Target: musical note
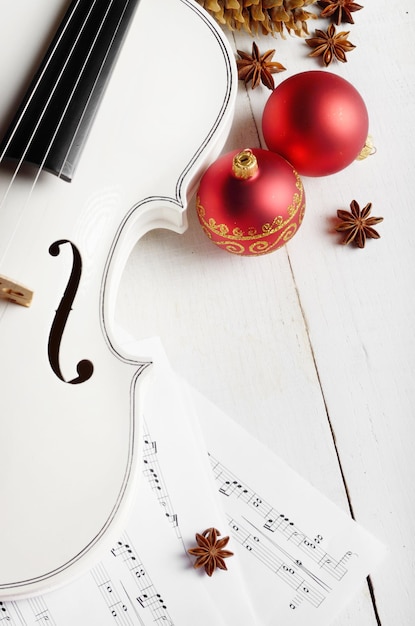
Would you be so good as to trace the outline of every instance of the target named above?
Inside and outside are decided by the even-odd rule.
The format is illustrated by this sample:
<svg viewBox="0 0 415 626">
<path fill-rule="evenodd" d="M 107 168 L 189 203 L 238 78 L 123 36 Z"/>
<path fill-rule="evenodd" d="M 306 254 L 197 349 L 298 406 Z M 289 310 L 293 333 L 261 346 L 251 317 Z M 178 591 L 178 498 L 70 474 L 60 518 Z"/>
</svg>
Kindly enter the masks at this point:
<svg viewBox="0 0 415 626">
<path fill-rule="evenodd" d="M 358 555 L 350 551 L 347 551 L 336 564 L 331 561 L 329 565 L 337 572 L 343 576 L 344 574 L 347 570 L 345 566 L 345 562 L 346 564 L 353 556 L 357 558 Z"/>
<path fill-rule="evenodd" d="M 26 600 L 5 602 L 0 601 L 0 624 L 11 626 L 57 626 L 44 597 L 38 596 Z"/>
<path fill-rule="evenodd" d="M 228 521 L 233 537 L 253 555 L 257 559 L 283 582 L 297 592 L 296 598 L 306 601 L 317 609 L 325 599 L 326 594 L 319 590 L 312 584 L 305 580 L 303 573 L 297 566 L 282 559 L 264 543 L 258 535 L 254 535 L 241 524 L 239 520 L 228 517 Z"/>
<path fill-rule="evenodd" d="M 152 607 L 156 610 L 161 607 L 163 609 L 167 608 L 161 595 L 157 593 L 149 594 L 145 593 L 137 597 L 137 600 L 143 608 L 147 608 Z"/>
<path fill-rule="evenodd" d="M 219 492 L 229 498 L 236 497 L 246 503 L 261 518 L 264 528 L 271 533 L 276 533 L 283 536 L 288 542 L 292 543 L 335 579 L 340 580 L 348 572 L 344 564 L 346 560 L 340 561 L 327 553 L 322 546 L 323 538 L 319 533 L 314 539 L 298 528 L 292 520 L 284 513 L 277 510 L 256 492 L 241 481 L 227 468 L 209 453 L 210 461 L 215 479 L 220 484 Z"/>
<path fill-rule="evenodd" d="M 44 598 L 40 597 L 30 598 L 28 602 L 33 612 L 35 619 L 36 625 L 55 626 L 55 622 L 52 617 L 50 610 L 47 606 Z"/>
<path fill-rule="evenodd" d="M 157 454 L 157 444 L 155 441 L 151 441 L 151 440 L 146 434 L 144 437 L 143 455 L 144 459 L 153 454 Z"/>
<path fill-rule="evenodd" d="M 251 533 L 242 525 L 240 520 L 232 517 L 229 522 L 234 536 L 245 549 L 276 574 L 280 580 L 295 590 L 296 593 L 288 606 L 292 609 L 298 608 L 302 602 L 306 601 L 317 608 L 331 591 L 331 587 L 315 572 L 304 564 L 297 556 L 284 548 L 270 537 L 277 535 L 306 554 L 308 559 L 315 563 L 337 581 L 341 580 L 347 572 L 345 564 L 349 555 L 345 555 L 340 559 L 335 559 L 324 550 L 323 545 L 324 540 L 321 534 L 310 536 L 297 527 L 293 520 L 283 512 L 277 510 L 258 493 L 245 484 L 226 467 L 209 453 L 212 470 L 219 488 L 219 493 L 227 498 L 242 501 L 261 518 L 264 531 L 270 533 L 267 538 L 261 530 L 256 528 L 258 534 Z M 271 548 L 270 543 L 282 554 L 283 559 Z M 254 526 L 251 521 L 243 517 L 244 521 Z"/>
<path fill-rule="evenodd" d="M 0 623 L 4 623 L 11 624 L 13 623 L 7 607 L 5 603 L 0 601 Z"/>
<path fill-rule="evenodd" d="M 152 439 L 146 422 L 144 420 L 143 451 L 143 463 L 144 467 L 143 472 L 149 483 L 152 489 L 157 495 L 158 503 L 163 507 L 165 516 L 170 524 L 174 528 L 178 539 L 182 539 L 178 521 L 178 517 L 173 508 L 167 486 L 163 476 L 158 456 L 157 442 Z"/>
<path fill-rule="evenodd" d="M 168 614 L 166 603 L 153 583 L 146 567 L 140 558 L 134 546 L 126 533 L 122 537 L 111 551 L 113 556 L 121 561 L 127 569 L 134 583 L 137 593 L 135 599 L 142 608 L 148 610 L 152 615 L 155 621 L 163 618 L 164 623 L 173 624 L 173 622 Z M 102 585 L 109 584 L 105 580 Z"/>
<path fill-rule="evenodd" d="M 152 489 L 161 490 L 162 488 L 160 484 L 160 480 L 157 474 L 153 468 L 147 468 L 144 470 L 144 474 L 147 478 L 152 488 Z"/>
<path fill-rule="evenodd" d="M 110 577 L 106 569 L 102 563 L 100 563 L 90 572 L 112 617 L 115 623 L 125 626 L 134 626 L 134 623 L 130 617 L 127 604 L 121 597 L 115 582 Z"/>
<path fill-rule="evenodd" d="M 118 541 L 115 547 L 111 549 L 111 553 L 115 556 L 122 556 L 124 561 L 132 558 L 134 560 L 135 556 L 132 556 L 132 550 L 128 544 L 121 541 Z"/>
</svg>

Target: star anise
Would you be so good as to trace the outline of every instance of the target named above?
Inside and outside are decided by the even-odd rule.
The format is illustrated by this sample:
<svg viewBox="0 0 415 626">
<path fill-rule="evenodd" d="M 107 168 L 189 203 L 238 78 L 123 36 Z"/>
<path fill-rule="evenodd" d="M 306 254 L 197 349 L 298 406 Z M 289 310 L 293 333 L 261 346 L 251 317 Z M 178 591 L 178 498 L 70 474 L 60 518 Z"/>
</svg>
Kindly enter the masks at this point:
<svg viewBox="0 0 415 626">
<path fill-rule="evenodd" d="M 238 54 L 241 58 L 237 60 L 238 76 L 239 80 L 244 80 L 245 84 L 252 82 L 252 89 L 254 89 L 262 82 L 268 89 L 273 90 L 275 86 L 274 80 L 271 74 L 283 71 L 286 69 L 282 64 L 272 61 L 275 51 L 274 49 L 269 50 L 262 55 L 260 53 L 257 44 L 253 42 L 251 55 L 237 49 Z"/>
<path fill-rule="evenodd" d="M 330 64 L 334 57 L 343 62 L 347 62 L 346 53 L 357 47 L 347 40 L 349 33 L 343 31 L 336 34 L 336 27 L 331 23 L 326 32 L 318 29 L 315 30 L 316 37 L 306 39 L 306 43 L 315 50 L 308 55 L 311 56 L 318 56 L 323 55 L 323 61 L 326 67 Z"/>
<path fill-rule="evenodd" d="M 217 538 L 220 534 L 218 530 L 214 528 L 209 528 L 201 534 L 197 533 L 196 536 L 197 547 L 189 549 L 187 553 L 197 557 L 194 566 L 196 568 L 203 567 L 208 575 L 211 576 L 216 568 L 227 570 L 224 559 L 234 555 L 233 553 L 224 549 L 229 540 L 229 537 Z"/>
<path fill-rule="evenodd" d="M 342 242 L 345 245 L 354 242 L 360 248 L 364 248 L 367 238 L 379 239 L 381 235 L 372 227 L 383 221 L 383 217 L 369 217 L 372 205 L 370 202 L 361 210 L 356 200 L 352 200 L 350 207 L 351 211 L 337 210 L 337 216 L 341 221 L 340 225 L 336 228 L 337 232 L 345 233 L 346 236 Z"/>
<path fill-rule="evenodd" d="M 364 8 L 352 0 L 319 0 L 318 4 L 323 10 L 320 15 L 320 17 L 327 18 L 332 18 L 338 26 L 342 22 L 347 22 L 351 24 L 355 24 L 351 13 Z"/>
</svg>

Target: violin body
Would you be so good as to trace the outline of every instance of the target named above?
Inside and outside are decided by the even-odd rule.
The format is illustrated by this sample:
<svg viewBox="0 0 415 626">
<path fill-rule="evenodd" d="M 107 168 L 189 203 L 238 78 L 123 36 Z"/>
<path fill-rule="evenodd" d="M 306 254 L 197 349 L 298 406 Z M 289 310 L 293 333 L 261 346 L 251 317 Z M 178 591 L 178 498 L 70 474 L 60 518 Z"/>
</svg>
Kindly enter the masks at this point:
<svg viewBox="0 0 415 626">
<path fill-rule="evenodd" d="M 143 384 L 152 356 L 124 354 L 117 346 L 113 317 L 119 278 L 133 246 L 144 233 L 153 228 L 169 228 L 182 233 L 186 227 L 186 205 L 203 170 L 218 155 L 231 123 L 236 90 L 234 61 L 222 34 L 194 0 L 140 0 L 71 182 L 24 162 L 3 161 L 0 165 L 0 274 L 32 288 L 35 295 L 29 308 L 0 299 L 0 510 L 0 600 L 39 594 L 63 584 L 88 568 L 123 525 L 141 472 L 140 435 Z M 20 6 L 9 2 L 2 6 L 0 82 L 0 129 L 3 136 L 38 63 L 69 2 L 26 1 L 24 20 Z M 140 306 L 153 306 L 143 292 Z"/>
</svg>

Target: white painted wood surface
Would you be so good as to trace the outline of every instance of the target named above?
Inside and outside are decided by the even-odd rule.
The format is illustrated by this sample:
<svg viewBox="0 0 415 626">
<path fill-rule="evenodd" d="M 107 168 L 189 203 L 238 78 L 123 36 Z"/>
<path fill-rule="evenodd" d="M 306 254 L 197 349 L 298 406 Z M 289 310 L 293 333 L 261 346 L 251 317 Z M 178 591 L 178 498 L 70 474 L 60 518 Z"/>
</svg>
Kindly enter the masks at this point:
<svg viewBox="0 0 415 626">
<path fill-rule="evenodd" d="M 134 248 L 121 283 L 116 313 L 117 321 L 136 338 L 160 335 L 174 368 L 199 390 L 285 460 L 389 547 L 389 556 L 371 576 L 370 581 L 336 621 L 334 626 L 411 626 L 415 623 L 414 442 L 415 369 L 414 234 L 415 230 L 413 156 L 414 145 L 415 67 L 412 42 L 415 23 L 414 0 L 402 0 L 398 3 L 376 0 L 354 15 L 356 24 L 345 26 L 356 49 L 348 55 L 348 64 L 333 63 L 328 69 L 346 78 L 360 91 L 368 107 L 371 130 L 377 150 L 375 155 L 327 178 L 303 178 L 307 195 L 306 217 L 300 231 L 284 249 L 260 258 L 238 258 L 214 247 L 201 231 L 192 202 L 189 208 L 189 228 L 183 236 L 166 231 L 152 231 Z M 373 215 L 385 217 L 378 227 L 381 237 L 361 250 L 340 245 L 332 224 L 338 208 L 347 208 L 353 198 L 362 205 L 373 201 Z M 224 150 L 264 145 L 260 129 L 263 108 L 270 93 L 264 86 L 253 91 L 240 84 L 234 124 Z M 309 48 L 300 38 L 255 37 L 261 50 L 276 48 L 275 59 L 288 69 L 275 77 L 277 83 L 296 72 L 321 68 L 317 60 L 308 57 Z M 234 49 L 251 50 L 251 36 L 227 34 Z M 180 86 L 180 67 L 175 69 Z"/>
</svg>

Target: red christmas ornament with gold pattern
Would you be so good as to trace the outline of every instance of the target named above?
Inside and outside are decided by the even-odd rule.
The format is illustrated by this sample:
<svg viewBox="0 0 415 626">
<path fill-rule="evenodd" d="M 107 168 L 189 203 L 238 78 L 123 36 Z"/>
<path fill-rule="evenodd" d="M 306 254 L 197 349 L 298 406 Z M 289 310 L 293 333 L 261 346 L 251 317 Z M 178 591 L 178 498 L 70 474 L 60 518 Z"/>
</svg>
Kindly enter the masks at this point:
<svg viewBox="0 0 415 626">
<path fill-rule="evenodd" d="M 292 76 L 278 85 L 269 98 L 264 109 L 262 121 L 263 134 L 267 147 L 287 159 L 301 175 L 314 176 L 323 176 L 335 173 L 350 165 L 364 150 L 368 135 L 368 114 L 364 101 L 354 86 L 341 77 L 326 71 L 307 71 Z"/>
<path fill-rule="evenodd" d="M 257 256 L 277 250 L 293 237 L 302 221 L 305 209 L 305 195 L 302 182 L 298 174 L 288 162 L 278 154 L 262 149 L 247 149 L 228 153 L 216 160 L 205 172 L 200 183 L 196 201 L 198 217 L 204 231 L 211 241 L 223 249 L 236 254 L 250 256 Z"/>
</svg>

